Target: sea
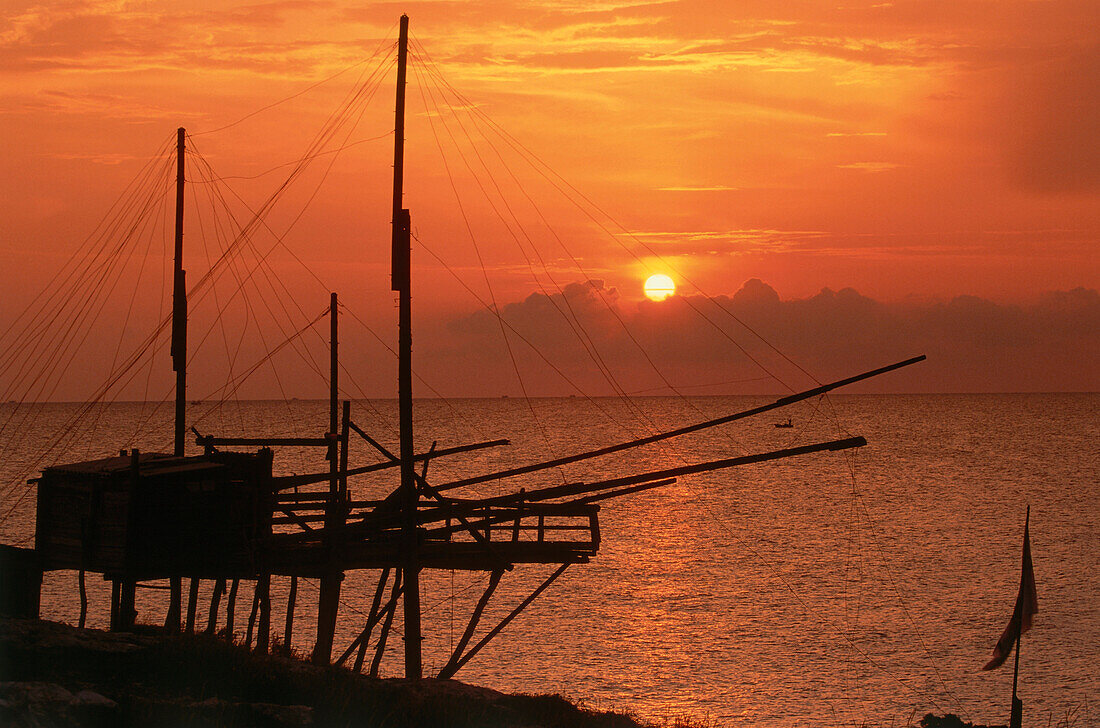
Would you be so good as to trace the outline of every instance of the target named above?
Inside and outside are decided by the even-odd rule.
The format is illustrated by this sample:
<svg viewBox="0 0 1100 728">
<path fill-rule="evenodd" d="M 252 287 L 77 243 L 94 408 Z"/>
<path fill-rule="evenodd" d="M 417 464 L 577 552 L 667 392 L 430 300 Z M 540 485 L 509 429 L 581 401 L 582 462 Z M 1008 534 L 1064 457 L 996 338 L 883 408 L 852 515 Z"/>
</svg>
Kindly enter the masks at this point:
<svg viewBox="0 0 1100 728">
<path fill-rule="evenodd" d="M 460 495 L 473 496 L 614 477 L 861 435 L 868 445 L 686 476 L 660 488 L 600 502 L 600 549 L 590 563 L 573 565 L 459 672 L 457 680 L 509 692 L 561 694 L 591 708 L 626 711 L 661 724 L 687 718 L 713 725 L 782 728 L 833 726 L 916 726 L 925 713 L 953 713 L 975 723 L 1008 724 L 1014 660 L 995 670 L 982 671 L 1011 615 L 1019 583 L 1026 510 L 1039 609 L 1021 644 L 1018 688 L 1026 725 L 1072 728 L 1100 723 L 1100 393 L 1057 394 L 835 395 L 614 455 L 468 488 Z M 417 450 L 507 438 L 511 445 L 434 459 L 427 480 L 438 482 L 557 457 L 749 409 L 775 397 L 702 397 L 416 400 Z M 150 403 L 113 403 L 81 412 L 80 404 L 0 405 L 3 499 L 0 542 L 32 545 L 35 514 L 33 476 L 45 465 L 107 456 L 123 449 L 170 451 L 170 406 Z M 316 436 L 328 429 L 328 404 L 319 400 L 190 403 L 187 421 L 202 433 L 223 436 Z M 425 671 L 439 671 L 489 580 L 485 572 L 431 570 L 422 575 Z M 379 572 L 349 572 L 344 580 L 334 653 L 342 653 L 364 626 Z M 476 639 L 502 619 L 553 571 L 553 567 L 519 565 L 504 575 L 482 619 Z M 79 608 L 76 573 L 47 572 L 41 597 L 43 618 L 76 624 Z M 351 420 L 387 447 L 397 450 L 396 403 L 390 400 L 353 401 Z M 318 584 L 305 578 L 300 583 L 291 649 L 306 655 L 312 647 Z M 328 467 L 316 449 L 280 448 L 275 455 L 276 474 L 321 472 Z M 351 479 L 352 498 L 378 498 L 396 487 L 393 470 Z M 109 584 L 89 577 L 89 627 L 106 628 L 109 614 Z M 165 590 L 138 589 L 139 621 L 163 621 Z M 402 675 L 401 613 L 399 609 L 380 674 Z M 281 635 L 290 579 L 272 577 L 272 632 Z M 366 442 L 356 437 L 350 449 L 351 467 L 381 460 Z M 247 624 L 252 584 L 244 582 L 234 616 L 239 637 Z M 204 625 L 211 584 L 203 581 L 199 603 Z"/>
</svg>

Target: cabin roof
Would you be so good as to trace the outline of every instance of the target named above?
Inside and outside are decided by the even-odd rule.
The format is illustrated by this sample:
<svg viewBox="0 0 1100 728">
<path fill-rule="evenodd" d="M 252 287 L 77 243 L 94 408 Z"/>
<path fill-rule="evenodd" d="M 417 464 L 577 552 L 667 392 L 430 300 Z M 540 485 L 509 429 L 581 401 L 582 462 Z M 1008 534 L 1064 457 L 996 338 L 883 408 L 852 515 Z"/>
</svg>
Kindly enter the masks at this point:
<svg viewBox="0 0 1100 728">
<path fill-rule="evenodd" d="M 209 460 L 204 456 L 182 457 L 159 453 L 139 453 L 139 472 L 142 476 L 165 475 L 188 472 L 224 469 L 226 463 Z M 48 471 L 62 473 L 111 475 L 128 471 L 132 468 L 132 459 L 128 454 L 75 463 L 61 464 L 49 467 Z"/>
</svg>

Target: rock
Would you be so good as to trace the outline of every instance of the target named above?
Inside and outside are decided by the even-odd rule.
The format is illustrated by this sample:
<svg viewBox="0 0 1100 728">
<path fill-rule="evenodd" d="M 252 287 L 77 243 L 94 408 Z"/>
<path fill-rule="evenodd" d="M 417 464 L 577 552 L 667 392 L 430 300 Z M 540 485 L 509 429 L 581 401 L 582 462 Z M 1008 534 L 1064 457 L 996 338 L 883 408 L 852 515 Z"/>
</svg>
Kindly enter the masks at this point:
<svg viewBox="0 0 1100 728">
<path fill-rule="evenodd" d="M 309 728 L 314 725 L 312 707 L 301 705 L 280 705 L 264 703 L 256 703 L 251 706 L 254 713 L 263 717 L 265 721 L 255 721 L 258 724 L 278 726 L 282 728 Z"/>
<path fill-rule="evenodd" d="M 91 690 L 82 690 L 74 695 L 74 702 L 79 705 L 88 707 L 110 709 L 117 709 L 117 703 L 102 695 Z"/>
</svg>

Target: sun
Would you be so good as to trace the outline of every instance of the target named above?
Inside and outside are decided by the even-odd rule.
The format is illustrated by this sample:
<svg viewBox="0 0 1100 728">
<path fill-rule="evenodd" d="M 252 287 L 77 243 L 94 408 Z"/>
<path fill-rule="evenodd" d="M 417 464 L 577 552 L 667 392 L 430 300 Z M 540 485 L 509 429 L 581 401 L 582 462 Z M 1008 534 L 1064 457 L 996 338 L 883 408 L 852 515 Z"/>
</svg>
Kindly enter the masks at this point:
<svg viewBox="0 0 1100 728">
<path fill-rule="evenodd" d="M 653 301 L 659 302 L 664 300 L 676 292 L 675 284 L 669 276 L 662 274 L 655 274 L 647 278 L 644 284 L 644 292 L 647 298 Z"/>
</svg>

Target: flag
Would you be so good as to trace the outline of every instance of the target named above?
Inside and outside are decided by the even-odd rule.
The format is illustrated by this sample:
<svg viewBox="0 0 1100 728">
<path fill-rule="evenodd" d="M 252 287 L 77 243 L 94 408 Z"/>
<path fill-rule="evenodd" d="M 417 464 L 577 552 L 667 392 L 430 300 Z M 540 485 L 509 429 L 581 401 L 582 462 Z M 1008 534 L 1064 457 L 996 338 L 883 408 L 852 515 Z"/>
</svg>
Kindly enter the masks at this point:
<svg viewBox="0 0 1100 728">
<path fill-rule="evenodd" d="M 1030 629 L 1033 615 L 1038 612 L 1036 589 L 1030 548 L 1028 522 L 1029 512 L 1025 522 L 1020 586 L 1013 614 L 1008 625 L 995 646 L 992 659 L 984 666 L 982 670 L 991 670 L 1000 666 L 1007 660 L 1019 636 Z"/>
</svg>

